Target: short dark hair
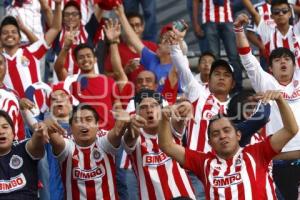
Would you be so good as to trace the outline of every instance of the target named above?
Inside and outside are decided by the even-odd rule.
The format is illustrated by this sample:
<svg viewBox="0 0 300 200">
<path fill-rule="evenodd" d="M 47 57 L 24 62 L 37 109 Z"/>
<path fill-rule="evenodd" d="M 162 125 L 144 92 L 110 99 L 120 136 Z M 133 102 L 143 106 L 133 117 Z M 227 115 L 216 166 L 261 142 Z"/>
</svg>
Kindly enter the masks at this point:
<svg viewBox="0 0 300 200">
<path fill-rule="evenodd" d="M 271 3 L 271 12 L 274 8 L 274 6 L 281 5 L 282 4 L 286 4 L 290 9 L 290 6 L 287 0 L 272 0 Z"/>
<path fill-rule="evenodd" d="M 294 53 L 290 50 L 286 48 L 282 47 L 281 47 L 274 49 L 271 53 L 269 59 L 269 63 L 272 67 L 272 62 L 275 58 L 279 58 L 285 56 L 290 57 L 292 60 L 294 65 L 296 64 L 295 61 L 295 57 Z"/>
<path fill-rule="evenodd" d="M 81 44 L 77 45 L 73 51 L 73 54 L 76 60 L 77 60 L 78 52 L 81 50 L 86 48 L 91 50 L 94 56 L 95 56 L 95 53 L 93 47 L 86 43 L 79 43 Z"/>
<path fill-rule="evenodd" d="M 0 27 L 0 34 L 2 34 L 2 30 L 4 26 L 8 25 L 12 25 L 16 27 L 19 35 L 21 38 L 21 34 L 19 26 L 17 21 L 15 17 L 11 16 L 6 16 L 2 21 Z"/>
<path fill-rule="evenodd" d="M 0 117 L 3 117 L 8 123 L 11 128 L 12 128 L 13 134 L 15 134 L 15 129 L 14 124 L 11 118 L 6 111 L 2 110 L 0 110 Z"/>
<path fill-rule="evenodd" d="M 206 51 L 202 53 L 199 57 L 198 63 L 199 65 L 203 57 L 208 56 L 212 57 L 215 61 L 216 60 L 216 56 L 210 51 Z"/>
<path fill-rule="evenodd" d="M 143 100 L 143 99 L 148 98 L 152 98 L 156 100 L 160 105 L 162 105 L 163 99 L 162 95 L 160 93 L 153 90 L 147 89 L 142 89 L 141 91 L 137 93 L 134 97 L 135 107 L 137 108 Z"/>
<path fill-rule="evenodd" d="M 127 11 L 126 16 L 128 20 L 135 17 L 139 18 L 142 24 L 144 24 L 144 19 L 142 15 L 138 12 L 128 12 Z"/>
<path fill-rule="evenodd" d="M 216 121 L 223 118 L 227 118 L 230 123 L 233 127 L 236 132 L 237 130 L 237 129 L 235 125 L 230 119 L 228 115 L 219 113 L 218 114 L 213 116 L 209 121 L 209 123 L 207 129 L 208 139 L 210 139 L 210 136 L 211 130 L 210 130 L 213 123 L 215 123 L 215 121 Z"/>
<path fill-rule="evenodd" d="M 98 123 L 100 118 L 99 119 L 99 114 L 97 112 L 95 108 L 90 105 L 86 104 L 79 104 L 79 105 L 73 108 L 72 113 L 72 114 L 69 120 L 69 124 L 72 124 L 74 116 L 78 111 L 86 110 L 91 111 L 97 123 Z"/>
</svg>

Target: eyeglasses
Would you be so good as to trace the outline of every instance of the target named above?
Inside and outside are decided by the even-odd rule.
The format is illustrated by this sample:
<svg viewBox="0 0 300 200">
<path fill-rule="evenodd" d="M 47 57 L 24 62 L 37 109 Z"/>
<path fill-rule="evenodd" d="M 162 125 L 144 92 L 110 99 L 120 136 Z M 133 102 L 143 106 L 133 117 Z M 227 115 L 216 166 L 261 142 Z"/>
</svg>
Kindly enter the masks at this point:
<svg viewBox="0 0 300 200">
<path fill-rule="evenodd" d="M 68 12 L 70 13 L 66 12 L 62 15 L 64 15 L 64 17 L 71 17 L 69 16 L 75 17 L 79 16 L 79 12 Z"/>
<path fill-rule="evenodd" d="M 276 8 L 272 10 L 272 14 L 275 15 L 279 15 L 280 13 L 285 14 L 286 14 L 291 10 L 288 8 L 276 9 Z"/>
</svg>

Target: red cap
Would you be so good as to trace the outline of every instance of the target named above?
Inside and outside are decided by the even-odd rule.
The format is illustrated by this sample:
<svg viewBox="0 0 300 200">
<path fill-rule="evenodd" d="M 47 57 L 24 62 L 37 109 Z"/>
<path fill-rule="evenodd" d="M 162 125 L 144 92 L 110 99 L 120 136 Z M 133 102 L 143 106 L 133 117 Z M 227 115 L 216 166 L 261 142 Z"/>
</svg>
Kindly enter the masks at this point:
<svg viewBox="0 0 300 200">
<path fill-rule="evenodd" d="M 65 89 L 64 86 L 64 82 L 60 82 L 54 85 L 52 85 L 52 90 L 49 96 L 48 103 L 49 107 L 50 105 L 51 96 L 53 93 L 54 92 L 58 90 L 61 90 L 66 94 L 70 96 L 70 101 L 72 104 L 72 95 L 70 95 L 70 92 Z"/>
<path fill-rule="evenodd" d="M 117 4 L 117 3 L 122 4 L 122 0 L 98 0 L 98 3 L 99 7 L 105 10 L 111 10 L 118 5 Z"/>
<path fill-rule="evenodd" d="M 63 11 L 68 7 L 71 6 L 77 7 L 76 8 L 80 13 L 81 9 L 80 5 L 77 1 L 73 0 L 68 1 L 64 6 Z"/>
<path fill-rule="evenodd" d="M 162 35 L 169 31 L 173 30 L 173 24 L 171 23 L 166 24 L 168 25 L 163 26 L 160 32 L 160 37 L 162 37 Z"/>
</svg>

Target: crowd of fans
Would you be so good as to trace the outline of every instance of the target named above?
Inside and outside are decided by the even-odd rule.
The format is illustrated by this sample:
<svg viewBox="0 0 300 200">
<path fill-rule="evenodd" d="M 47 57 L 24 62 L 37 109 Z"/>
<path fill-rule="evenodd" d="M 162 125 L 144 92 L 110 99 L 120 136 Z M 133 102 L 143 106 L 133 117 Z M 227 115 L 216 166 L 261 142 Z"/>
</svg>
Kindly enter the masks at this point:
<svg viewBox="0 0 300 200">
<path fill-rule="evenodd" d="M 0 28 L 0 199 L 37 199 L 46 200 L 75 199 L 198 199 L 265 199 L 296 200 L 300 198 L 300 136 L 298 127 L 300 123 L 300 23 L 298 17 L 300 10 L 300 0 L 263 0 L 259 1 L 241 0 L 243 12 L 234 13 L 232 0 L 186 0 L 192 23 L 179 19 L 165 25 L 157 32 L 156 0 L 4 0 L 0 8 L 1 23 Z M 184 39 L 188 28 L 193 29 L 201 51 L 195 74 L 192 70 L 187 54 L 189 48 Z M 242 71 L 244 67 L 253 89 L 243 89 Z M 226 58 L 220 59 L 221 43 L 225 46 Z M 254 44 L 259 50 L 259 58 L 254 56 L 251 48 Z"/>
</svg>

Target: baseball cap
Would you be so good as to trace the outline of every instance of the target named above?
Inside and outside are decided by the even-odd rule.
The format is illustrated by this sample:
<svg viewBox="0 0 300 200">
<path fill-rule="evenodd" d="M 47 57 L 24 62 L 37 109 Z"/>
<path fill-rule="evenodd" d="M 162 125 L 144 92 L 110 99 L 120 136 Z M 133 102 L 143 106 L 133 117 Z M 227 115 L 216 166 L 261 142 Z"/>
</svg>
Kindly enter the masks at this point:
<svg viewBox="0 0 300 200">
<path fill-rule="evenodd" d="M 221 67 L 225 67 L 233 76 L 234 79 L 234 68 L 226 61 L 222 59 L 217 59 L 219 60 L 216 60 L 213 62 L 211 67 L 209 76 L 211 76 L 211 75 L 216 68 Z"/>
<path fill-rule="evenodd" d="M 70 92 L 66 90 L 64 86 L 64 82 L 60 82 L 52 86 L 52 90 L 49 96 L 48 103 L 49 106 L 51 102 L 51 95 L 56 91 L 61 90 L 66 94 L 70 96 L 70 101 L 72 104 L 72 95 L 70 95 Z"/>
<path fill-rule="evenodd" d="M 160 37 L 164 35 L 162 34 L 166 34 L 165 33 L 172 30 L 173 28 L 173 24 L 171 23 L 169 23 L 167 24 L 161 28 L 160 35 Z"/>
<path fill-rule="evenodd" d="M 161 94 L 160 93 L 153 90 L 147 89 L 142 89 L 141 91 L 137 93 L 134 97 L 135 107 L 136 107 L 144 100 L 142 99 L 148 98 L 152 98 L 154 99 L 161 105 L 163 101 L 163 98 Z"/>
</svg>

